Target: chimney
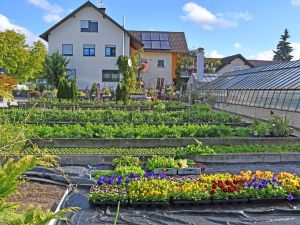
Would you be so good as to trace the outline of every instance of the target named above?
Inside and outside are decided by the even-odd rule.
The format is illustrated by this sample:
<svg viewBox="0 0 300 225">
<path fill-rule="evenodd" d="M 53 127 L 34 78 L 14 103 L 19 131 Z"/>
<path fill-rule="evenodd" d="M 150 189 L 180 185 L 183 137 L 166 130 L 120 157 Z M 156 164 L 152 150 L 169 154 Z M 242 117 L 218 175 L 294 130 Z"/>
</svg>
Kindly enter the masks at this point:
<svg viewBox="0 0 300 225">
<path fill-rule="evenodd" d="M 197 53 L 197 77 L 198 81 L 202 82 L 204 77 L 204 53 L 205 55 L 204 50 L 204 48 L 200 48 L 198 52 Z"/>
<path fill-rule="evenodd" d="M 102 7 L 100 7 L 99 9 L 104 15 L 106 11 L 106 8 Z"/>
</svg>

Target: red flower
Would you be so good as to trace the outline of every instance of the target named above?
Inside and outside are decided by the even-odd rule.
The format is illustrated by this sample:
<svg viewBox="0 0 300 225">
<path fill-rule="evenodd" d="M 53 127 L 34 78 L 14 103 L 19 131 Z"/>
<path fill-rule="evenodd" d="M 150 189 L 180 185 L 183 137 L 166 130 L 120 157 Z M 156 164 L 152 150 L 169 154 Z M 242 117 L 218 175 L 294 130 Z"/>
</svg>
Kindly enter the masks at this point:
<svg viewBox="0 0 300 225">
<path fill-rule="evenodd" d="M 213 189 L 209 192 L 212 194 L 215 194 L 216 192 L 217 191 Z"/>
<path fill-rule="evenodd" d="M 217 184 L 215 183 L 213 183 L 212 186 L 213 189 L 216 189 L 217 188 Z"/>
<path fill-rule="evenodd" d="M 233 183 L 231 181 L 227 180 L 225 182 L 226 185 L 231 185 Z"/>
</svg>

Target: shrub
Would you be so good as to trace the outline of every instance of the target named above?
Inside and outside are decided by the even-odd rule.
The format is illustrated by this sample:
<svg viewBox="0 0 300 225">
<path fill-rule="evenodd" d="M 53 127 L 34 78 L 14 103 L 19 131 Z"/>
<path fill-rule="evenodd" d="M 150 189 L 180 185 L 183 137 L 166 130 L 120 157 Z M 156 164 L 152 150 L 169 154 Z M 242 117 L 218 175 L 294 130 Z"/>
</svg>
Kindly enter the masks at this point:
<svg viewBox="0 0 300 225">
<path fill-rule="evenodd" d="M 272 123 L 270 131 L 271 135 L 275 137 L 284 137 L 289 136 L 293 133 L 293 129 L 289 127 L 288 120 L 286 118 L 278 116 L 273 116 L 270 122 Z"/>
</svg>

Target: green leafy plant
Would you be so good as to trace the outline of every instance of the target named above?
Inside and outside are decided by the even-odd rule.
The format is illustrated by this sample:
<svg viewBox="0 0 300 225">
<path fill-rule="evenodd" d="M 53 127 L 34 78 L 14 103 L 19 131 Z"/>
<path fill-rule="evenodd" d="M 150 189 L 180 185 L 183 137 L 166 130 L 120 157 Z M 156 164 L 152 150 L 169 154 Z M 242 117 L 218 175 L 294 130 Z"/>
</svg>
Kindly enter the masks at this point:
<svg viewBox="0 0 300 225">
<path fill-rule="evenodd" d="M 212 147 L 207 146 L 203 146 L 202 142 L 195 140 L 196 144 L 190 145 L 187 146 L 187 147 L 179 149 L 176 152 L 176 157 L 180 158 L 183 157 L 194 155 L 201 155 L 212 154 L 216 154 Z"/>
<path fill-rule="evenodd" d="M 114 167 L 125 166 L 134 166 L 138 167 L 141 166 L 141 162 L 139 158 L 138 157 L 124 156 L 122 157 L 121 157 L 113 159 L 112 164 Z"/>
<path fill-rule="evenodd" d="M 148 171 L 152 171 L 156 168 L 179 168 L 178 162 L 172 157 L 152 156 L 154 157 L 148 159 L 147 163 L 146 168 Z"/>
<path fill-rule="evenodd" d="M 270 131 L 271 135 L 275 137 L 285 137 L 289 136 L 293 133 L 293 129 L 290 127 L 287 119 L 283 117 L 277 116 L 273 116 L 270 122 L 272 123 Z"/>
</svg>

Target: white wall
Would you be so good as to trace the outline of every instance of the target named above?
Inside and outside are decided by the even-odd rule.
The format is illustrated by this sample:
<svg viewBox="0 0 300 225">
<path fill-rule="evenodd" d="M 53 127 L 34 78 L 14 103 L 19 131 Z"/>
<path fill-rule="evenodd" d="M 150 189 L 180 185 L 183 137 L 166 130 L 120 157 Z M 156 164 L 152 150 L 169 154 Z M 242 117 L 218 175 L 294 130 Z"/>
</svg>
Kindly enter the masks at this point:
<svg viewBox="0 0 300 225">
<path fill-rule="evenodd" d="M 52 31 L 49 37 L 49 52 L 52 53 L 56 51 L 62 52 L 62 44 L 73 44 L 73 56 L 69 56 L 70 61 L 69 65 L 69 69 L 76 69 L 78 88 L 83 89 L 88 86 L 90 88 L 93 82 L 100 83 L 102 88 L 105 84 L 107 88 L 111 84 L 115 89 L 118 84 L 114 82 L 110 83 L 102 83 L 102 70 L 118 70 L 116 63 L 119 55 L 122 55 L 123 37 L 123 31 L 110 21 L 102 16 L 98 11 L 91 7 L 85 7 L 73 17 L 68 20 Z M 82 20 L 98 20 L 98 33 L 86 32 L 80 32 L 81 27 L 80 22 Z M 95 44 L 96 56 L 83 56 L 83 44 Z M 105 57 L 105 45 L 116 45 L 116 57 Z M 125 55 L 129 55 L 130 38 L 126 33 L 125 38 Z"/>
<path fill-rule="evenodd" d="M 241 69 L 246 69 L 251 68 L 246 64 L 245 63 L 245 62 L 239 58 L 234 59 L 231 63 L 232 64 L 227 65 L 220 70 L 219 69 L 218 73 L 222 73 L 234 71 L 234 67 L 237 66 L 241 66 Z"/>
<path fill-rule="evenodd" d="M 164 78 L 167 84 L 169 85 L 173 83 L 172 72 L 172 55 L 171 53 L 151 52 L 144 52 L 143 55 L 143 59 L 147 59 L 147 62 L 149 66 L 148 70 L 144 73 L 141 73 L 141 77 L 143 78 L 145 85 L 146 88 L 150 86 L 156 85 L 155 77 L 156 78 Z M 158 68 L 158 60 L 164 60 L 165 66 L 164 68 Z M 157 86 L 153 87 L 156 88 L 156 87 Z"/>
</svg>

